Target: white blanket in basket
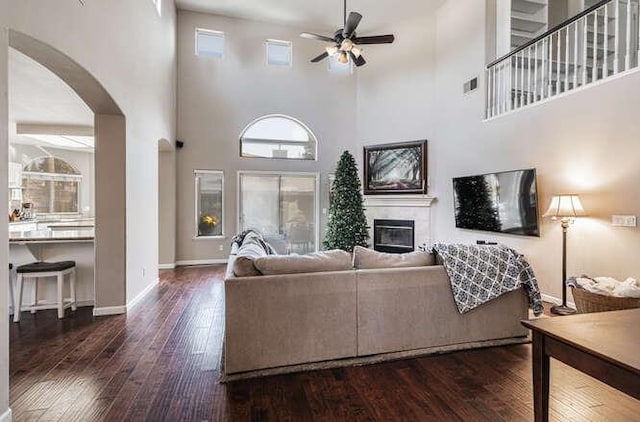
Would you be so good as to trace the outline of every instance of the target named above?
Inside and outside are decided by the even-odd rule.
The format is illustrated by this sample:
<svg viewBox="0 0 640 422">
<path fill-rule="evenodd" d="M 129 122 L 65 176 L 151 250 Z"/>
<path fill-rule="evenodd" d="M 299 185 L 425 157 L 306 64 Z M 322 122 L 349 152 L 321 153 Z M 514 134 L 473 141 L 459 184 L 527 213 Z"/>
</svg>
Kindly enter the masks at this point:
<svg viewBox="0 0 640 422">
<path fill-rule="evenodd" d="M 610 277 L 598 277 L 592 278 L 583 276 L 583 277 L 575 277 L 575 285 L 590 292 L 602 295 L 618 297 L 623 297 L 640 298 L 640 285 L 634 278 L 628 278 L 624 281 L 620 281 Z"/>
</svg>

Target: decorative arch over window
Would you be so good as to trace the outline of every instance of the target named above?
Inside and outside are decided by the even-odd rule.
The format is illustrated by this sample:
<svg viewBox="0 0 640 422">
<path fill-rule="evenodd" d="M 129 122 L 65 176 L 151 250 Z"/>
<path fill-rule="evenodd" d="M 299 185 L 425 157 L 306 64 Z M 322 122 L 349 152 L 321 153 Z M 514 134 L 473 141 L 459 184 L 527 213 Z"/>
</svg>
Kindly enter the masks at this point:
<svg viewBox="0 0 640 422">
<path fill-rule="evenodd" d="M 253 158 L 267 158 L 301 160 L 317 160 L 317 139 L 307 125 L 292 117 L 279 114 L 274 114 L 261 117 L 255 120 L 244 129 L 240 137 L 240 153 L 242 157 Z"/>
<path fill-rule="evenodd" d="M 32 208 L 35 213 L 40 214 L 63 213 L 79 213 L 79 206 L 80 184 L 82 180 L 82 175 L 75 167 L 60 158 L 54 157 L 41 157 L 33 160 L 24 166 L 22 174 L 23 202 L 32 203 Z"/>
</svg>

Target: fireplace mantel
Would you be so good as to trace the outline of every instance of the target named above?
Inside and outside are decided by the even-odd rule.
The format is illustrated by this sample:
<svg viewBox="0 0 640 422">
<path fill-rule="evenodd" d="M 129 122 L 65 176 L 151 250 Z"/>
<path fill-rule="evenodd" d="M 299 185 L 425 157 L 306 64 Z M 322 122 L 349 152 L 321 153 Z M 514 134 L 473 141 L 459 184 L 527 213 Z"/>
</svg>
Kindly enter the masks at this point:
<svg viewBox="0 0 640 422">
<path fill-rule="evenodd" d="M 376 207 L 408 207 L 413 208 L 430 207 L 436 198 L 434 195 L 429 194 L 427 195 L 372 195 L 364 196 L 364 202 L 365 208 Z"/>
</svg>

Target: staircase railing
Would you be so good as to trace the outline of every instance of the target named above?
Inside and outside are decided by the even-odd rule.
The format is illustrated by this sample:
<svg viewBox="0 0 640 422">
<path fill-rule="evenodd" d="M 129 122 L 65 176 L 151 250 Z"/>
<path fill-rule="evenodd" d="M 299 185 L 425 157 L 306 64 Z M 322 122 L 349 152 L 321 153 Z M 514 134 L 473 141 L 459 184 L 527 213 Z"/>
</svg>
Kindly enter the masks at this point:
<svg viewBox="0 0 640 422">
<path fill-rule="evenodd" d="M 640 48 L 639 0 L 607 0 L 599 2 L 575 16 L 491 63 L 486 68 L 487 95 L 486 112 L 487 118 L 492 118 L 594 83 L 639 66 Z"/>
</svg>

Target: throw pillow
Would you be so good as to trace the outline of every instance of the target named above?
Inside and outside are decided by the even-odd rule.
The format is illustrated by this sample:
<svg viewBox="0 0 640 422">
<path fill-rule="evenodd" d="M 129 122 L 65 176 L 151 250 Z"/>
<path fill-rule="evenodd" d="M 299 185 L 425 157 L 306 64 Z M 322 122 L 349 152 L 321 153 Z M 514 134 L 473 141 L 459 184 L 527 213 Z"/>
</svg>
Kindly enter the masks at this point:
<svg viewBox="0 0 640 422">
<path fill-rule="evenodd" d="M 402 254 L 383 253 L 370 249 L 359 246 L 355 246 L 353 256 L 353 264 L 354 268 L 359 269 L 397 268 L 404 267 L 414 267 L 435 265 L 435 260 L 433 254 L 425 252 L 418 251 Z"/>
<path fill-rule="evenodd" d="M 301 255 L 273 255 L 256 258 L 254 262 L 255 267 L 264 275 L 294 274 L 307 273 L 337 271 L 352 270 L 351 254 L 341 250 L 333 250 Z"/>
</svg>

